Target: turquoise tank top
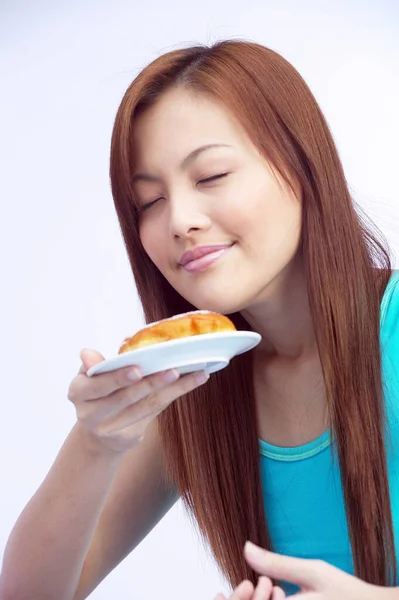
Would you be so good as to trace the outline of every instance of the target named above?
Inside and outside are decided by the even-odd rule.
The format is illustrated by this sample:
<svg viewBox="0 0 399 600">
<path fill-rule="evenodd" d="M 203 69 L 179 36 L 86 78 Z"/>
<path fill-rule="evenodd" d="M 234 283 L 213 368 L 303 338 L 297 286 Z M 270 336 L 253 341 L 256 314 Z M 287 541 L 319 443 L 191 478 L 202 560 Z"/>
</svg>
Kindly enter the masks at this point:
<svg viewBox="0 0 399 600">
<path fill-rule="evenodd" d="M 302 558 L 323 560 L 353 575 L 354 568 L 348 530 L 340 472 L 335 442 L 330 440 L 330 432 L 326 431 L 317 439 L 300 447 L 284 448 L 259 440 L 261 476 L 264 502 L 271 538 L 275 551 L 280 554 Z M 399 463 L 396 456 L 399 446 L 399 271 L 395 271 L 390 280 L 381 303 L 380 320 L 380 333 L 382 356 L 382 370 L 387 416 L 392 442 L 387 447 L 387 462 L 394 526 L 395 541 L 399 549 Z M 287 582 L 283 589 L 288 596 L 298 592 L 299 588 Z M 336 460 L 332 461 L 332 453 Z"/>
</svg>

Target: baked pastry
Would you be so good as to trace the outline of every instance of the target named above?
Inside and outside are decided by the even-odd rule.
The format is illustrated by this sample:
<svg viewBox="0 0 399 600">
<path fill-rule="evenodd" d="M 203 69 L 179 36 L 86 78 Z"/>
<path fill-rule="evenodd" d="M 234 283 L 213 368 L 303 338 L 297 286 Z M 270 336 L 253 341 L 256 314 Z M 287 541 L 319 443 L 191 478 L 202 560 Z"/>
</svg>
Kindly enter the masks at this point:
<svg viewBox="0 0 399 600">
<path fill-rule="evenodd" d="M 149 324 L 145 327 L 141 329 L 133 336 L 125 339 L 120 348 L 118 354 L 134 350 L 143 347 L 180 338 L 204 334 L 226 331 L 236 331 L 236 328 L 229 318 L 216 312 L 198 310 L 173 316 L 169 318 Z"/>
</svg>

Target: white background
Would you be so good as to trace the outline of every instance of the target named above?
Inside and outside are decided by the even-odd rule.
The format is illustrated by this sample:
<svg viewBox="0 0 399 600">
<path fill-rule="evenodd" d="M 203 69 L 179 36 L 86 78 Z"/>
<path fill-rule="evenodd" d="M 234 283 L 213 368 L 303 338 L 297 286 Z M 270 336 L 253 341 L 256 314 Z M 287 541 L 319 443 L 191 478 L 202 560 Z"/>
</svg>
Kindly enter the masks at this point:
<svg viewBox="0 0 399 600">
<path fill-rule="evenodd" d="M 312 89 L 332 129 L 352 192 L 381 228 L 397 253 L 399 246 L 398 148 L 399 132 L 399 3 L 395 0 L 274 1 L 269 0 L 133 1 L 112 0 L 60 1 L 0 0 L 0 150 L 1 338 L 0 539 L 0 558 L 16 519 L 45 476 L 75 420 L 74 409 L 67 399 L 67 390 L 80 365 L 79 352 L 84 347 L 96 348 L 107 357 L 115 355 L 122 340 L 141 326 L 143 320 L 113 206 L 108 177 L 109 144 L 114 117 L 124 91 L 141 68 L 162 53 L 189 44 L 233 37 L 259 42 L 280 52 L 298 69 Z M 179 501 L 147 538 L 91 595 L 92 599 L 149 600 L 159 597 L 177 600 L 212 600 L 217 592 L 229 590 L 212 560 L 202 547 Z"/>
</svg>

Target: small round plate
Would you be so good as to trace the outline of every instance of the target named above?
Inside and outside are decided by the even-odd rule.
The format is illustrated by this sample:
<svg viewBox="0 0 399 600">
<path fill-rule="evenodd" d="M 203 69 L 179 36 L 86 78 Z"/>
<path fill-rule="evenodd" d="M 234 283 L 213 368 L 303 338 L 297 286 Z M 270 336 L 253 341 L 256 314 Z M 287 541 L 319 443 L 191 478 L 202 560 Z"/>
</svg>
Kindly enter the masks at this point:
<svg viewBox="0 0 399 600">
<path fill-rule="evenodd" d="M 125 367 L 135 365 L 139 367 L 143 376 L 152 374 L 172 368 L 176 368 L 181 375 L 196 371 L 204 370 L 209 374 L 225 368 L 233 357 L 250 350 L 259 344 L 261 337 L 258 333 L 246 331 L 227 331 L 223 332 L 198 335 L 181 338 L 155 344 L 120 354 L 113 358 L 100 362 L 89 369 L 86 375 L 91 376 L 116 370 Z"/>
</svg>

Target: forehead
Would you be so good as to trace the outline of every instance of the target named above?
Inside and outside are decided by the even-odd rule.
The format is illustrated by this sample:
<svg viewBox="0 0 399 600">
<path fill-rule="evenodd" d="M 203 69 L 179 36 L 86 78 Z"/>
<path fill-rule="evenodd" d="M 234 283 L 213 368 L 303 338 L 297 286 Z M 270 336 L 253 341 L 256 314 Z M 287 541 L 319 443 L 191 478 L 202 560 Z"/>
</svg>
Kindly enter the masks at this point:
<svg viewBox="0 0 399 600">
<path fill-rule="evenodd" d="M 135 118 L 132 135 L 136 158 L 144 158 L 148 154 L 152 155 L 162 151 L 173 152 L 173 149 L 179 149 L 179 153 L 190 152 L 197 145 L 212 143 L 224 143 L 236 146 L 251 146 L 248 136 L 242 125 L 224 104 L 211 96 L 181 88 L 170 89 L 160 97 L 155 104 L 145 109 L 140 115 Z"/>
</svg>

